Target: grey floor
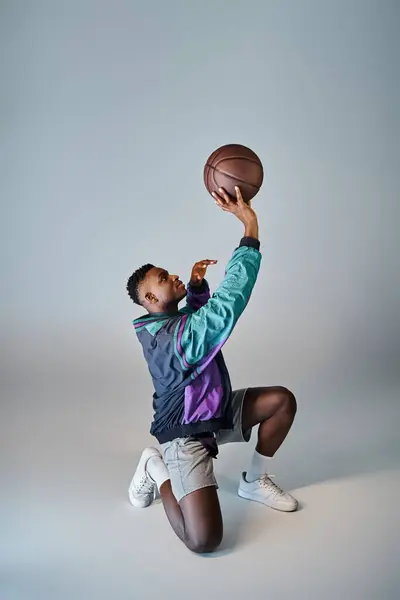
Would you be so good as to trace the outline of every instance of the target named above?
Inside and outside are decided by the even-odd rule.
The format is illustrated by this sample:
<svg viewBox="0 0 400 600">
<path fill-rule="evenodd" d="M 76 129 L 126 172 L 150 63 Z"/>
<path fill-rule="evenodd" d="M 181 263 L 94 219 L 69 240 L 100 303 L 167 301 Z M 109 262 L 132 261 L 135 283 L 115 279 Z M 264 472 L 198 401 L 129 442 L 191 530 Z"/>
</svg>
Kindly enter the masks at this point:
<svg viewBox="0 0 400 600">
<path fill-rule="evenodd" d="M 397 505 L 400 491 L 399 447 L 399 387 L 389 378 L 384 386 L 374 377 L 321 380 L 299 376 L 302 368 L 294 369 L 300 410 L 293 431 L 272 466 L 278 482 L 295 493 L 302 507 L 296 514 L 281 514 L 236 497 L 238 475 L 248 462 L 255 438 L 247 445 L 233 445 L 223 448 L 215 465 L 225 523 L 225 535 L 222 547 L 214 556 L 203 557 L 190 554 L 172 534 L 160 503 L 142 511 L 134 510 L 127 501 L 127 487 L 143 446 L 153 442 L 147 432 L 150 417 L 149 384 L 144 367 L 139 362 L 130 376 L 128 361 L 119 373 L 113 373 L 78 349 L 63 364 L 56 355 L 43 368 L 39 350 L 36 365 L 28 372 L 22 358 L 18 368 L 7 363 L 7 372 L 14 375 L 2 389 L 7 408 L 1 423 L 2 458 L 0 559 L 1 563 L 1 600 L 128 599 L 180 598 L 188 594 L 195 600 L 211 594 L 221 598 L 257 597 L 394 600 L 400 593 L 400 581 L 398 565 L 400 530 Z M 240 359 L 234 350 L 230 357 L 230 365 L 238 368 Z"/>
</svg>

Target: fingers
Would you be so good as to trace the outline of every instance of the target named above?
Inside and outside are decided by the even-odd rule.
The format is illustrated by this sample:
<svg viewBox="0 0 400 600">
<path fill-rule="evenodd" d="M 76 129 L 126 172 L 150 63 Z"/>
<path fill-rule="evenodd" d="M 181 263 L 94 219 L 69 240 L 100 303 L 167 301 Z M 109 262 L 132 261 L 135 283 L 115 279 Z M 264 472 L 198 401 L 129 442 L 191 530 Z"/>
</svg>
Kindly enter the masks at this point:
<svg viewBox="0 0 400 600">
<path fill-rule="evenodd" d="M 216 199 L 215 202 L 216 205 L 220 207 L 223 211 L 230 212 L 227 206 L 223 202 L 222 200 L 218 199 Z"/>
<path fill-rule="evenodd" d="M 217 205 L 224 210 L 230 212 L 232 207 L 232 200 L 225 190 L 223 188 L 219 188 L 218 193 L 213 191 L 212 195 L 214 198 Z"/>
<path fill-rule="evenodd" d="M 219 188 L 219 195 L 222 196 L 223 200 L 228 204 L 230 204 L 232 201 L 232 199 L 228 194 L 224 188 Z"/>
<path fill-rule="evenodd" d="M 205 259 L 201 261 L 198 261 L 193 267 L 193 272 L 205 272 L 208 266 L 217 264 L 218 260 Z"/>
<path fill-rule="evenodd" d="M 236 197 L 237 199 L 238 204 L 243 204 L 244 202 L 240 188 L 237 186 L 235 186 Z"/>
<path fill-rule="evenodd" d="M 208 266 L 217 264 L 218 261 L 213 259 L 204 259 L 204 260 L 196 262 L 193 267 L 192 270 L 192 276 L 196 278 L 203 278 L 205 272 L 208 267 Z"/>
<path fill-rule="evenodd" d="M 223 209 L 226 210 L 226 204 L 223 198 L 217 192 L 213 192 L 212 195 L 214 197 L 215 201 L 216 204 Z"/>
<path fill-rule="evenodd" d="M 218 193 L 214 191 L 213 193 L 212 191 L 212 195 L 216 201 L 218 201 L 223 202 L 223 198 Z"/>
</svg>

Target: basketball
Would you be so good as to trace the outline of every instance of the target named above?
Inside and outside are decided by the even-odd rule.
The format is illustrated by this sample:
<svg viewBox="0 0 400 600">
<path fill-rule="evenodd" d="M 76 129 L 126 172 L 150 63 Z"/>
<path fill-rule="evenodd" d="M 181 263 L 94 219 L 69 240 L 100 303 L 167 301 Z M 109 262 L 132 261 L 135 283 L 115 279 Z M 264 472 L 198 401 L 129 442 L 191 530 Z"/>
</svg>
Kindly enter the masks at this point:
<svg viewBox="0 0 400 600">
<path fill-rule="evenodd" d="M 204 169 L 204 183 L 209 193 L 217 192 L 220 187 L 224 188 L 231 197 L 236 198 L 235 186 L 239 186 L 244 200 L 248 202 L 258 193 L 263 181 L 263 166 L 258 156 L 248 147 L 238 144 L 231 144 L 220 147 L 211 154 L 206 162 Z"/>
</svg>

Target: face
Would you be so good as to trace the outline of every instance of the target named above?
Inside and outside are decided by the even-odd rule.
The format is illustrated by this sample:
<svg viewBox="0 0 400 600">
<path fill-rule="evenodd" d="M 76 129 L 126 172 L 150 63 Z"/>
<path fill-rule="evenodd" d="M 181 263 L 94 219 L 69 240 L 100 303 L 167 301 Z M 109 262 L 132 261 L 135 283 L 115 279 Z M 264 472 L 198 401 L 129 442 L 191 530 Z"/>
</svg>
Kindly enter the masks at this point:
<svg viewBox="0 0 400 600">
<path fill-rule="evenodd" d="M 164 269 L 157 267 L 153 267 L 147 274 L 140 288 L 140 296 L 145 307 L 154 312 L 161 312 L 169 308 L 175 306 L 186 296 L 187 292 L 185 286 L 177 275 L 171 275 Z"/>
</svg>

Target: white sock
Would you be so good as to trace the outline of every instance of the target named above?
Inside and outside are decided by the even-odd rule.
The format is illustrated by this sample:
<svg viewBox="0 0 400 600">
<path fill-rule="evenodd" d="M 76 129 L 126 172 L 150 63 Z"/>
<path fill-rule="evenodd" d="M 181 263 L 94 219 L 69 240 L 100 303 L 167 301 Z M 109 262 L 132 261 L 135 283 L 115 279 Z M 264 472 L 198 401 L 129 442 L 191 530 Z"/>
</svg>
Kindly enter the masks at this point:
<svg viewBox="0 0 400 600">
<path fill-rule="evenodd" d="M 247 482 L 252 482 L 261 477 L 267 473 L 267 468 L 272 457 L 269 457 L 262 455 L 255 450 L 252 459 L 251 464 L 247 472 L 245 477 Z"/>
<path fill-rule="evenodd" d="M 146 470 L 152 480 L 156 483 L 158 490 L 160 490 L 160 488 L 164 482 L 170 479 L 170 476 L 167 468 L 162 458 L 156 456 L 152 456 L 147 462 L 146 466 Z"/>
</svg>

